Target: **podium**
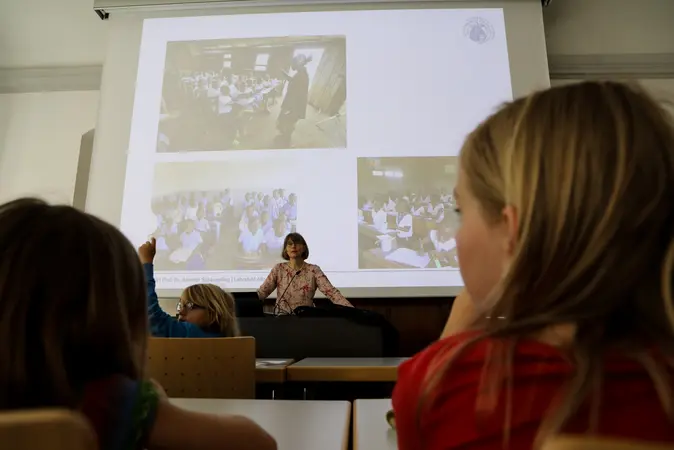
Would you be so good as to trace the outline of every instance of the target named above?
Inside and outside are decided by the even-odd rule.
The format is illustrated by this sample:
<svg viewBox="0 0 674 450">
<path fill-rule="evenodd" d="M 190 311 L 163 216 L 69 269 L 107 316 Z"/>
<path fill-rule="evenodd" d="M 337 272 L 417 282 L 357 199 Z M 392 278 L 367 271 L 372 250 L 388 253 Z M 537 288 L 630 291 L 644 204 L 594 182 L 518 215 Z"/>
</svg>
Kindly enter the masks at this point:
<svg viewBox="0 0 674 450">
<path fill-rule="evenodd" d="M 388 347 L 385 332 L 381 327 L 357 323 L 349 319 L 338 317 L 321 317 L 275 316 L 268 315 L 263 317 L 239 317 L 239 323 L 242 334 L 254 337 L 256 342 L 256 358 L 289 358 L 298 359 L 310 357 L 375 357 L 396 356 L 386 354 Z"/>
</svg>

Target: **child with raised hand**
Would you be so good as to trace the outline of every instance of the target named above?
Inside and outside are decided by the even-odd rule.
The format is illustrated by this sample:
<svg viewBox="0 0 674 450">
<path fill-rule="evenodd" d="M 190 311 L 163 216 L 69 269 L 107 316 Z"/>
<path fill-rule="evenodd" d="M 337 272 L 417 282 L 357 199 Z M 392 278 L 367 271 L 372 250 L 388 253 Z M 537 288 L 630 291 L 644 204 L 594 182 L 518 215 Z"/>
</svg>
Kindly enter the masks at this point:
<svg viewBox="0 0 674 450">
<path fill-rule="evenodd" d="M 240 416 L 199 414 L 171 405 L 159 386 L 143 377 L 148 329 L 145 278 L 135 250 L 121 232 L 106 222 L 68 206 L 52 206 L 35 199 L 21 199 L 0 206 L 0 296 L 3 300 L 0 304 L 0 411 L 45 408 L 62 408 L 79 411 L 87 418 L 97 438 L 97 448 L 104 450 L 147 450 L 222 449 L 224 442 L 230 450 L 276 450 L 276 444 L 273 438 L 251 420 Z"/>
<path fill-rule="evenodd" d="M 163 311 L 158 302 L 153 271 L 153 263 L 156 252 L 156 240 L 154 238 L 140 246 L 138 253 L 145 272 L 147 287 L 147 306 L 151 332 L 154 337 L 202 338 L 223 337 L 234 337 L 240 335 L 235 309 L 234 298 L 222 288 L 213 284 L 198 284 L 190 286 L 184 290 L 177 306 L 177 319 Z"/>
</svg>

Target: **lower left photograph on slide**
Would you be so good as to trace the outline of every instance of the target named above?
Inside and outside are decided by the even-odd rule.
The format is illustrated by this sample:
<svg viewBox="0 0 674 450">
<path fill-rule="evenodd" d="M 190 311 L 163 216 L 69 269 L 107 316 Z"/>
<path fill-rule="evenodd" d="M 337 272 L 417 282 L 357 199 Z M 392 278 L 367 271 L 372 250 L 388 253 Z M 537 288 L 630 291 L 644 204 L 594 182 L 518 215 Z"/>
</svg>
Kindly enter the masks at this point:
<svg viewBox="0 0 674 450">
<path fill-rule="evenodd" d="M 293 166 L 284 167 L 276 161 L 273 165 L 258 161 L 238 161 L 234 164 L 225 161 L 173 162 L 160 162 L 155 167 L 151 204 L 147 206 L 158 221 L 153 235 L 157 240 L 156 270 L 162 271 L 252 270 L 269 268 L 281 260 L 281 253 L 285 235 L 296 230 L 299 197 L 293 185 L 288 183 L 293 179 L 287 175 Z"/>
</svg>

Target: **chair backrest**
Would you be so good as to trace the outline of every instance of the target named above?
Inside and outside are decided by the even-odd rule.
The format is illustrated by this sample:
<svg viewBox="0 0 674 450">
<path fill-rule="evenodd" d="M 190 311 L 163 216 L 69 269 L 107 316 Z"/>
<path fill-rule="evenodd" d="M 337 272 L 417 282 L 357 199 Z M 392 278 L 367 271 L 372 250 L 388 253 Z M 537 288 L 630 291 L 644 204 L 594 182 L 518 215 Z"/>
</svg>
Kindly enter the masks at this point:
<svg viewBox="0 0 674 450">
<path fill-rule="evenodd" d="M 6 412 L 0 413 L 0 447 L 15 450 L 33 450 L 37 449 L 52 450 L 97 450 L 97 441 L 93 431 L 84 417 L 77 413 L 70 410 L 46 409 Z"/>
<path fill-rule="evenodd" d="M 252 336 L 231 338 L 150 338 L 148 345 L 148 357 L 146 370 L 149 377 L 160 383 L 169 397 L 180 398 L 224 398 L 255 399 L 255 341 Z"/>
<path fill-rule="evenodd" d="M 674 444 L 646 442 L 647 441 L 637 441 L 608 438 L 562 435 L 551 439 L 543 445 L 542 450 L 674 450 Z"/>
</svg>

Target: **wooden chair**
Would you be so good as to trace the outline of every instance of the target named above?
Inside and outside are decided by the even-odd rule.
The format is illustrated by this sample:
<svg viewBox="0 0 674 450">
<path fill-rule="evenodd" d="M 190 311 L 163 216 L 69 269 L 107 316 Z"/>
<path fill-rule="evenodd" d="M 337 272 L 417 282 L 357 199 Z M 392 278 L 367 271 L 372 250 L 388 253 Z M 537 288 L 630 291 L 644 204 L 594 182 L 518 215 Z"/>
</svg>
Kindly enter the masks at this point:
<svg viewBox="0 0 674 450">
<path fill-rule="evenodd" d="M 657 443 L 642 441 L 635 441 L 596 437 L 568 436 L 562 435 L 551 439 L 543 445 L 542 450 L 674 450 L 674 444 Z"/>
<path fill-rule="evenodd" d="M 238 337 L 236 338 L 150 338 L 148 346 L 148 358 L 146 370 L 147 375 L 162 385 L 169 397 L 182 398 L 222 398 L 255 399 L 255 341 L 253 337 Z"/>
<path fill-rule="evenodd" d="M 69 410 L 44 410 L 16 411 L 0 413 L 0 447 L 15 450 L 34 450 L 38 449 L 51 450 L 97 450 L 97 441 L 93 431 L 84 417 L 77 413 Z"/>
</svg>

